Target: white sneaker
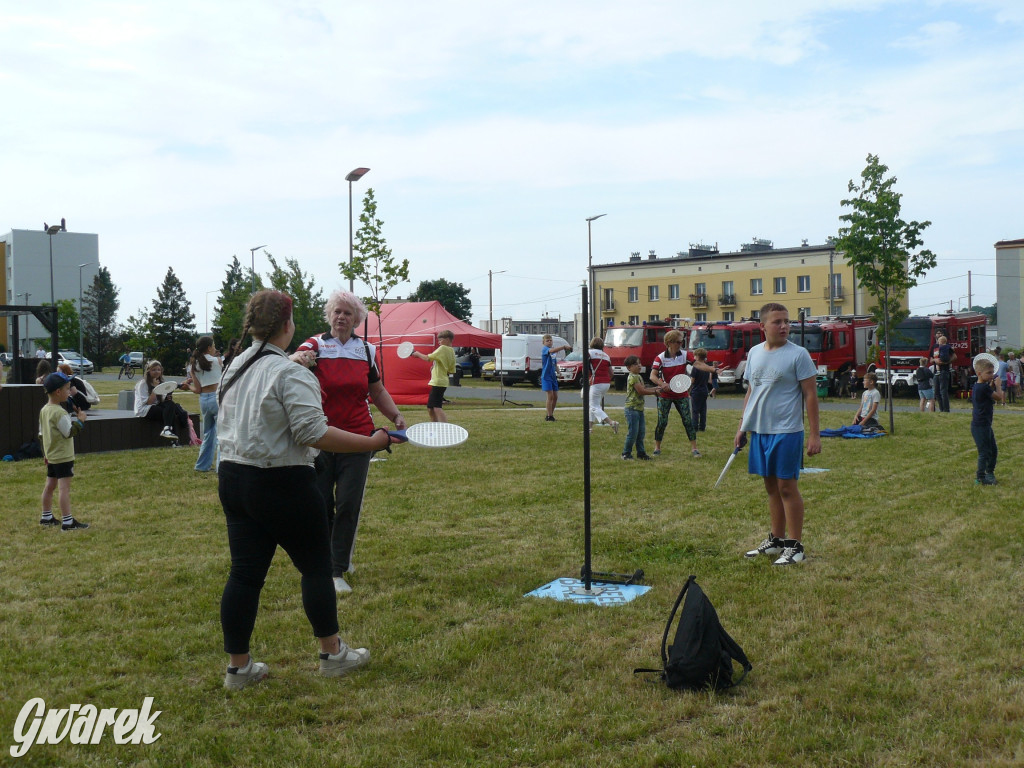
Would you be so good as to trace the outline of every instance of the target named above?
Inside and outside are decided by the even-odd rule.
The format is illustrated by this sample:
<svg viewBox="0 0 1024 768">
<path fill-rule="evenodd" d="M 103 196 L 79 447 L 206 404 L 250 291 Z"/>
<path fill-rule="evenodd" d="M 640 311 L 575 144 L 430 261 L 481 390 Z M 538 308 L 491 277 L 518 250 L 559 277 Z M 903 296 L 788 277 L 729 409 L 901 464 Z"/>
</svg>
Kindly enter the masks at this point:
<svg viewBox="0 0 1024 768">
<path fill-rule="evenodd" d="M 335 590 L 337 594 L 347 594 L 352 592 L 352 588 L 343 577 L 338 576 L 333 578 Z"/>
<path fill-rule="evenodd" d="M 610 424 L 614 434 L 618 434 L 619 422 L 615 421 L 611 421 Z"/>
<path fill-rule="evenodd" d="M 340 677 L 357 668 L 368 664 L 370 660 L 370 652 L 365 648 L 351 649 L 342 641 L 340 650 L 338 654 L 330 654 L 321 652 L 319 656 L 320 662 L 320 674 L 329 677 Z"/>
<path fill-rule="evenodd" d="M 177 439 L 175 434 L 173 432 L 169 427 L 164 427 L 160 434 L 160 437 L 170 439 Z"/>
<path fill-rule="evenodd" d="M 224 688 L 231 690 L 240 690 L 250 685 L 260 682 L 268 676 L 269 672 L 268 665 L 264 663 L 252 661 L 251 655 L 248 665 L 240 668 L 228 667 L 224 681 Z"/>
</svg>

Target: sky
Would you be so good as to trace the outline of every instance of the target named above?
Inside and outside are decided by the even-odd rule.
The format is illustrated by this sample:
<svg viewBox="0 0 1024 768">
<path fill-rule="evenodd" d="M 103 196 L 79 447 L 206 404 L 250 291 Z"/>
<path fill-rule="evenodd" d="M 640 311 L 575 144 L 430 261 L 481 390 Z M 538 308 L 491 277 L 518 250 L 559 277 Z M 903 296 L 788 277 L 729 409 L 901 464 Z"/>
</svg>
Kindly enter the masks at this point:
<svg viewBox="0 0 1024 768">
<path fill-rule="evenodd" d="M 357 219 L 367 187 L 374 189 L 384 236 L 396 259 L 409 259 L 411 280 L 391 293 L 403 297 L 424 281 L 444 278 L 469 288 L 475 320 L 551 316 L 569 320 L 579 311 L 588 258 L 587 217 L 607 214 L 592 223 L 593 263 L 625 262 L 634 251 L 669 256 L 701 241 L 731 252 L 758 236 L 783 247 L 822 243 L 838 229 L 848 186 L 875 153 L 896 178 L 905 220 L 932 221 L 922 236 L 939 263 L 910 294 L 911 311 L 923 313 L 967 305 L 969 271 L 973 305 L 996 302 L 995 241 L 1024 238 L 1024 4 L 1016 0 L 681 0 L 480 2 L 476 0 L 303 2 L 75 2 L 17 3 L 0 1 L 0 228 L 32 229 L 65 216 L 70 230 L 99 234 L 100 258 L 121 291 L 121 318 L 150 305 L 169 265 L 183 283 L 202 331 L 233 255 L 246 266 L 260 244 L 280 262 L 293 257 L 325 292 L 347 285 L 337 266 L 348 258 L 348 171 L 361 166 L 372 170 L 352 188 Z M 269 265 L 262 249 L 255 253 L 256 270 L 266 276 Z"/>
</svg>

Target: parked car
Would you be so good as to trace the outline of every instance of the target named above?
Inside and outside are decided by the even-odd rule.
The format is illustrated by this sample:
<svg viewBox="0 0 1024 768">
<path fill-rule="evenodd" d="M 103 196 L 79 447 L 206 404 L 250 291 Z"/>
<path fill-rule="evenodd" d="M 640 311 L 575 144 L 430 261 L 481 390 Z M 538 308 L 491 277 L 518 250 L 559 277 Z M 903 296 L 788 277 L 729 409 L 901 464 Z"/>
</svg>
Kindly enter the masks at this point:
<svg viewBox="0 0 1024 768">
<path fill-rule="evenodd" d="M 130 352 L 129 354 L 131 367 L 140 369 L 143 368 L 143 352 Z"/>
<path fill-rule="evenodd" d="M 576 350 L 566 355 L 565 358 L 557 363 L 557 375 L 560 386 L 571 387 L 582 387 L 583 354 L 582 350 Z"/>
<path fill-rule="evenodd" d="M 70 365 L 74 372 L 82 374 L 92 374 L 94 371 L 94 366 L 92 362 L 77 352 L 69 350 L 58 350 L 58 364 L 66 363 Z"/>
<path fill-rule="evenodd" d="M 470 348 L 460 347 L 455 350 L 456 354 L 456 364 L 463 369 L 463 376 L 467 377 L 472 375 L 472 366 Z M 493 349 L 479 349 L 478 352 L 480 371 L 481 376 L 483 367 L 488 361 L 494 361 L 495 357 Z"/>
<path fill-rule="evenodd" d="M 539 387 L 542 362 L 542 344 L 543 334 L 504 334 L 502 338 L 502 348 L 496 358 L 496 366 L 504 386 L 509 387 L 516 383 L 526 381 Z M 553 339 L 553 347 L 568 346 L 568 342 L 557 334 Z M 565 351 L 560 351 L 554 354 L 558 361 L 565 357 Z"/>
<path fill-rule="evenodd" d="M 0 365 L 5 366 L 10 366 L 13 361 L 13 357 L 12 353 L 2 352 L 0 355 Z"/>
<path fill-rule="evenodd" d="M 482 379 L 490 381 L 495 378 L 495 360 L 493 359 L 481 365 Z"/>
</svg>

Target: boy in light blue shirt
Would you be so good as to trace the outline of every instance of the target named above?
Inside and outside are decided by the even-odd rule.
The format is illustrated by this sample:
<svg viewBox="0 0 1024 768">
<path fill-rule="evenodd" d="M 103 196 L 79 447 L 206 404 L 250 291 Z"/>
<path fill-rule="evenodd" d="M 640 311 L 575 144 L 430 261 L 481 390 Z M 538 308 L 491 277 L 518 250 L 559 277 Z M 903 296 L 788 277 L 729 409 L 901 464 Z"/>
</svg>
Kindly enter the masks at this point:
<svg viewBox="0 0 1024 768">
<path fill-rule="evenodd" d="M 816 368 L 806 349 L 789 341 L 790 320 L 787 307 L 777 303 L 770 303 L 761 308 L 759 318 L 767 340 L 749 350 L 744 377 L 748 382 L 741 423 L 733 441 L 736 448 L 743 447 L 747 432 L 751 432 L 748 473 L 762 476 L 768 496 L 771 528 L 765 540 L 756 548 L 745 553 L 749 559 L 761 555 L 778 556 L 774 565 L 790 565 L 806 559 L 801 540 L 805 506 L 797 484 L 804 441 L 803 408 L 806 403 L 810 433 L 807 437 L 807 454 L 820 454 L 819 413 L 816 386 Z"/>
</svg>

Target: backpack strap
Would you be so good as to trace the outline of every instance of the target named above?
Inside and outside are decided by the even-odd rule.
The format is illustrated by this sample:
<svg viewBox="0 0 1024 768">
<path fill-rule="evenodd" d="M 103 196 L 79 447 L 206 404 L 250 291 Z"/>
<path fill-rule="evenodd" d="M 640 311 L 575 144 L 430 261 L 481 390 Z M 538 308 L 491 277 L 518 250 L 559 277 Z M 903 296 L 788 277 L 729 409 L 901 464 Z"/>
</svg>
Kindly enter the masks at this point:
<svg viewBox="0 0 1024 768">
<path fill-rule="evenodd" d="M 733 681 L 729 687 L 737 686 L 752 669 L 752 666 L 742 649 L 723 627 L 720 626 L 720 641 L 725 649 L 730 655 L 734 659 L 742 665 L 743 671 L 740 676 Z"/>
<path fill-rule="evenodd" d="M 658 673 L 664 679 L 668 661 L 667 644 L 672 625 L 678 610 L 684 599 L 689 586 L 695 581 L 696 576 L 691 574 L 679 594 L 672 609 L 664 631 L 661 649 L 662 665 L 661 669 L 640 668 L 634 669 L 634 674 L 643 673 Z M 742 655 L 742 649 L 738 652 Z"/>
<path fill-rule="evenodd" d="M 249 368 L 261 358 L 274 355 L 281 355 L 277 351 L 263 348 L 246 361 L 234 376 L 229 381 L 224 381 L 227 373 L 227 368 L 222 373 L 222 382 L 217 391 L 218 397 L 218 405 L 222 404 L 225 394 Z M 264 340 L 263 345 L 267 344 Z"/>
</svg>

